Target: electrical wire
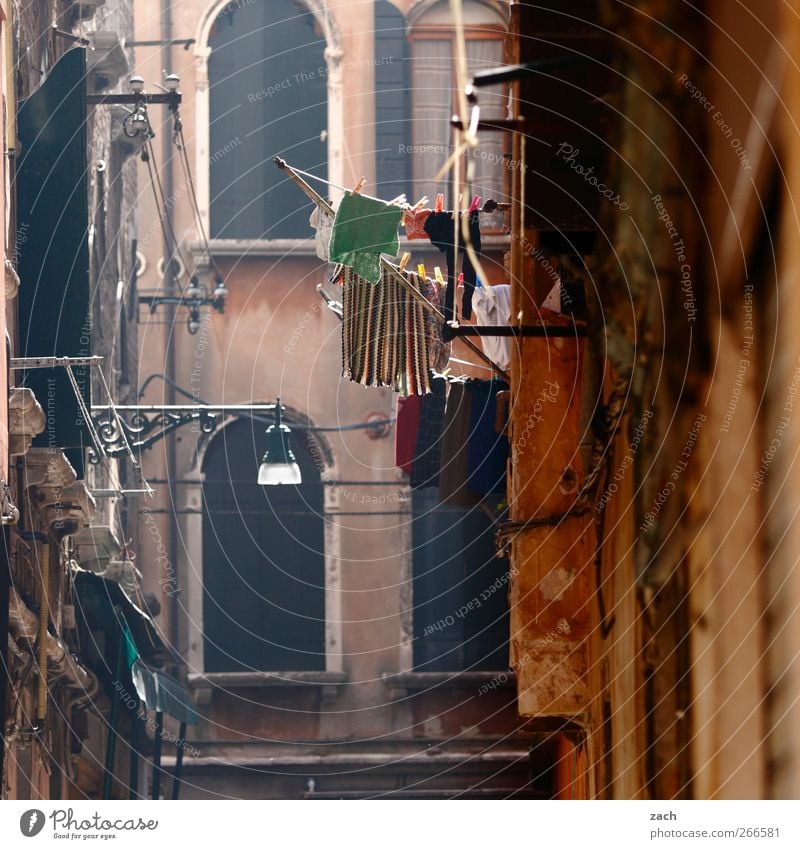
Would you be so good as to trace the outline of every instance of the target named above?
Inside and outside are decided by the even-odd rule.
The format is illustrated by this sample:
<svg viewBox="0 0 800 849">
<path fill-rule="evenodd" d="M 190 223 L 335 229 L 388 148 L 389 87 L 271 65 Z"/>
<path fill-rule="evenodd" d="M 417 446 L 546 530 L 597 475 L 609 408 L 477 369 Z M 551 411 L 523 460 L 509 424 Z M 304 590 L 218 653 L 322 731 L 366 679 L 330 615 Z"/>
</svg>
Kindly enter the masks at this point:
<svg viewBox="0 0 800 849">
<path fill-rule="evenodd" d="M 154 153 L 151 138 L 147 138 L 145 142 L 146 157 L 143 157 L 147 165 L 156 202 L 157 210 L 165 240 L 170 250 L 169 261 L 176 254 L 186 270 L 189 266 L 181 251 L 168 210 L 167 200 L 158 170 L 155 165 Z M 196 269 L 196 264 L 192 269 L 191 276 L 193 276 Z"/>
<path fill-rule="evenodd" d="M 201 239 L 209 261 L 214 270 L 221 279 L 223 276 L 212 254 L 207 233 L 200 210 L 195 187 L 189 163 L 182 123 L 176 111 L 175 117 L 176 123 L 175 142 L 180 153 L 179 158 L 189 189 L 193 215 L 195 219 Z"/>
</svg>

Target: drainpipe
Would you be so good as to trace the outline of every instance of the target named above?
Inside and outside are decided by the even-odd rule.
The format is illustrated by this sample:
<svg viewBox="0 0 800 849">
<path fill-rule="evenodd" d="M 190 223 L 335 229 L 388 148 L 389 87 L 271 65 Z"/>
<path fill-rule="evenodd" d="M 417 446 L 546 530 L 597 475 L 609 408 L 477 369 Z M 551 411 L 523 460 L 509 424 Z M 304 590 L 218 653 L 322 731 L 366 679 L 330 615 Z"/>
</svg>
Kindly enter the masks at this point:
<svg viewBox="0 0 800 849">
<path fill-rule="evenodd" d="M 167 72 L 171 72 L 172 54 L 171 41 L 172 37 L 171 0 L 160 0 L 161 41 L 161 65 Z M 172 203 L 174 187 L 173 147 L 171 129 L 165 125 L 162 135 L 163 174 L 165 203 Z M 176 314 L 175 306 L 169 303 L 166 307 L 165 336 L 165 373 L 174 381 L 176 376 L 175 365 L 175 345 L 177 337 L 174 326 Z M 170 506 L 174 512 L 177 494 L 174 481 L 176 476 L 176 437 L 174 433 L 167 436 L 166 449 L 166 468 Z M 176 652 L 180 654 L 178 618 L 179 608 L 177 593 L 171 593 L 169 604 L 169 639 Z M 174 520 L 168 532 L 168 552 L 170 568 L 175 569 L 177 560 L 177 537 Z M 177 295 L 172 265 L 165 262 L 165 289 L 168 296 Z M 166 381 L 166 405 L 176 404 L 176 395 L 172 385 Z M 177 245 L 171 245 L 167 242 L 165 246 L 166 256 L 172 259 Z M 166 205 L 163 213 L 166 218 L 171 212 Z"/>
</svg>

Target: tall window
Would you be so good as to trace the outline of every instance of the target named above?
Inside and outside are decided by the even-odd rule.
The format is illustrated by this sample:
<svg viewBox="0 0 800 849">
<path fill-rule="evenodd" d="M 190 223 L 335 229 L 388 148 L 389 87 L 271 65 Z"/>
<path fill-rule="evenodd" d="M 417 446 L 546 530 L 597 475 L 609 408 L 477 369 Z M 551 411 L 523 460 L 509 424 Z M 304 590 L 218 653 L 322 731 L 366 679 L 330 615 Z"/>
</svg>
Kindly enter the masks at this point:
<svg viewBox="0 0 800 849">
<path fill-rule="evenodd" d="M 274 165 L 271 159 L 278 154 L 295 166 L 327 178 L 327 68 L 324 57 L 325 41 L 310 10 L 291 0 L 256 0 L 250 3 L 227 4 L 215 22 L 209 39 L 210 137 L 211 235 L 216 238 L 307 238 L 309 208 L 303 196 Z"/>
<path fill-rule="evenodd" d="M 411 34 L 412 148 L 415 153 L 412 162 L 415 198 L 425 195 L 432 199 L 443 190 L 443 181 L 436 182 L 435 178 L 451 154 L 452 131 L 450 123 L 451 116 L 458 110 L 455 51 L 456 41 L 450 20 L 448 3 L 439 3 L 415 24 Z M 466 55 L 469 74 L 502 65 L 504 32 L 503 23 L 486 5 L 468 1 L 464 7 L 466 31 Z M 475 164 L 473 192 L 485 198 L 506 199 L 509 169 L 504 158 L 507 142 L 502 132 L 484 132 L 480 136 L 480 147 L 471 154 Z M 479 98 L 482 119 L 504 118 L 506 113 L 506 95 L 502 87 L 480 89 Z"/>
<path fill-rule="evenodd" d="M 405 16 L 388 0 L 376 0 L 374 7 L 374 35 L 375 127 L 376 170 L 378 182 L 378 196 L 389 200 L 403 193 L 410 193 L 411 159 L 407 149 L 410 145 L 411 133 L 410 110 L 411 106 L 409 47 L 406 31 L 407 26 Z"/>
<path fill-rule="evenodd" d="M 434 489 L 419 489 L 413 494 L 413 532 L 414 668 L 423 671 L 500 670 L 508 667 L 508 560 L 495 557 L 495 523 L 476 506 L 469 509 L 438 504 L 438 492 Z"/>
<path fill-rule="evenodd" d="M 302 485 L 260 487 L 256 482 L 257 467 L 265 448 L 263 424 L 240 420 L 224 428 L 210 445 L 203 466 L 203 566 L 204 666 L 206 672 L 325 670 L 325 627 L 323 487 L 305 437 L 296 431 L 292 434 L 292 446 L 302 471 Z"/>
</svg>

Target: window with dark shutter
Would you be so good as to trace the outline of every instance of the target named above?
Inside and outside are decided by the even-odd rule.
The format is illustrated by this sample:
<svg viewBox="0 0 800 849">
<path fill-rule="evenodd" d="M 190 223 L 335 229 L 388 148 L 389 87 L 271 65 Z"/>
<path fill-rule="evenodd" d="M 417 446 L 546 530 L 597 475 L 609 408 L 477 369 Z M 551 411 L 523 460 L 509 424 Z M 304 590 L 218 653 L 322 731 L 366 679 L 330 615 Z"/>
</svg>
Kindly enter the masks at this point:
<svg viewBox="0 0 800 849">
<path fill-rule="evenodd" d="M 377 0 L 374 7 L 375 116 L 376 171 L 379 197 L 390 199 L 410 191 L 411 163 L 410 146 L 411 130 L 409 66 L 409 50 L 406 35 L 406 21 L 401 12 L 391 3 L 386 0 Z"/>
<path fill-rule="evenodd" d="M 211 193 L 210 225 L 213 238 L 261 239 L 308 238 L 310 205 L 271 160 L 278 154 L 296 166 L 327 178 L 327 66 L 324 58 L 325 40 L 311 11 L 288 0 L 273 0 L 227 7 L 215 22 L 209 42 L 210 146 L 209 150 Z"/>
<path fill-rule="evenodd" d="M 325 609 L 323 487 L 306 438 L 295 431 L 291 437 L 293 450 L 301 468 L 303 483 L 298 486 L 258 486 L 255 475 L 266 444 L 262 424 L 240 420 L 224 428 L 209 446 L 203 468 L 203 597 L 204 667 L 206 672 L 325 670 Z"/>
</svg>

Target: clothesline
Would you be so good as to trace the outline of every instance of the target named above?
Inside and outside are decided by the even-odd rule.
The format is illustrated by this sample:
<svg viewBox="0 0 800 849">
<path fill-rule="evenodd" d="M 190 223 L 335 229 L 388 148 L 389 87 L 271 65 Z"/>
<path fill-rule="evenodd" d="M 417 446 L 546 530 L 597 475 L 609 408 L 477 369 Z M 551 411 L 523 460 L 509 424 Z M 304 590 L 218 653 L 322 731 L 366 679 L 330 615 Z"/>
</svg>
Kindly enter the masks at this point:
<svg viewBox="0 0 800 849">
<path fill-rule="evenodd" d="M 353 188 L 340 185 L 314 174 L 284 163 L 288 169 L 289 166 L 296 174 L 309 178 L 326 185 L 344 192 L 352 192 Z M 498 202 L 493 199 L 488 199 L 481 209 L 485 212 L 490 213 L 496 210 L 505 210 L 510 209 L 511 203 Z M 358 193 L 368 199 L 386 202 L 384 199 L 374 197 L 366 194 L 361 191 Z M 275 157 L 275 164 L 282 168 L 277 161 L 278 157 Z M 331 213 L 333 211 L 331 206 Z"/>
<path fill-rule="evenodd" d="M 291 170 L 298 174 L 312 179 L 336 189 L 346 192 L 353 192 L 353 187 L 348 188 L 332 182 L 311 173 L 295 167 L 286 165 L 286 168 L 291 167 Z M 359 194 L 363 197 L 373 200 L 385 202 L 382 199 L 376 198 L 359 191 Z M 330 211 L 333 212 L 332 206 Z M 278 157 L 276 157 L 274 161 L 278 159 Z M 278 167 L 282 167 L 280 164 Z"/>
<path fill-rule="evenodd" d="M 416 298 L 426 310 L 437 317 L 442 323 L 446 322 L 445 315 L 433 304 L 414 286 L 410 282 L 405 274 L 396 266 L 381 255 L 380 261 L 381 267 Z M 275 156 L 272 161 L 278 168 L 285 171 L 288 175 L 308 197 L 330 215 L 334 215 L 335 211 L 331 204 L 326 200 L 300 176 L 302 172 L 287 163 L 281 157 Z M 461 342 L 490 367 L 495 374 L 510 384 L 510 379 L 508 373 L 487 356 L 480 347 L 467 338 L 461 338 Z"/>
</svg>

